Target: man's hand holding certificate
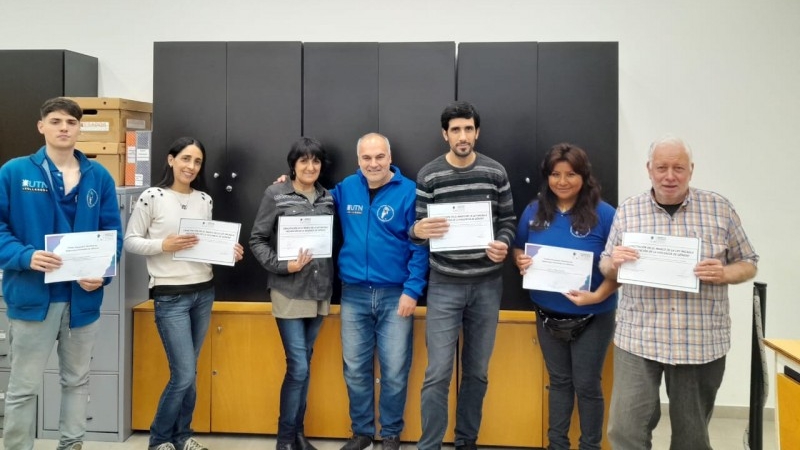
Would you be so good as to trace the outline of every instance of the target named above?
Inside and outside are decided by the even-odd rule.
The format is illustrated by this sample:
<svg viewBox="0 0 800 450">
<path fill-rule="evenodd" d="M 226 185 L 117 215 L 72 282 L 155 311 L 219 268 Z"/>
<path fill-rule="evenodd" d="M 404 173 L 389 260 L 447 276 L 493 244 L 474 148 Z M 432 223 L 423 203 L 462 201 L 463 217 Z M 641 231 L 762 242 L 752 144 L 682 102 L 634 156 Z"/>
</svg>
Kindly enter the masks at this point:
<svg viewBox="0 0 800 450">
<path fill-rule="evenodd" d="M 617 281 L 624 284 L 631 284 L 696 293 L 699 292 L 700 281 L 694 272 L 700 258 L 701 240 L 696 238 L 626 232 L 623 237 L 622 245 L 638 251 L 638 259 L 626 262 L 619 267 Z"/>
<path fill-rule="evenodd" d="M 177 251 L 173 254 L 173 260 L 191 261 L 222 265 L 233 266 L 237 256 L 235 249 L 238 242 L 241 224 L 235 223 L 209 220 L 181 218 L 178 235 L 191 235 L 197 237 L 197 243 L 191 247 L 183 250 Z"/>
<path fill-rule="evenodd" d="M 49 283 L 78 280 L 86 278 L 102 278 L 116 275 L 116 254 L 117 234 L 116 230 L 108 230 L 104 231 L 84 232 L 45 235 L 45 251 L 58 255 L 61 259 L 61 266 L 53 271 L 45 272 L 45 283 Z"/>
<path fill-rule="evenodd" d="M 450 227 L 443 236 L 429 239 L 430 252 L 456 250 L 479 249 L 486 249 L 494 239 L 494 232 L 492 219 L 491 202 L 484 202 L 444 203 L 428 204 L 428 218 L 445 218 Z"/>
</svg>

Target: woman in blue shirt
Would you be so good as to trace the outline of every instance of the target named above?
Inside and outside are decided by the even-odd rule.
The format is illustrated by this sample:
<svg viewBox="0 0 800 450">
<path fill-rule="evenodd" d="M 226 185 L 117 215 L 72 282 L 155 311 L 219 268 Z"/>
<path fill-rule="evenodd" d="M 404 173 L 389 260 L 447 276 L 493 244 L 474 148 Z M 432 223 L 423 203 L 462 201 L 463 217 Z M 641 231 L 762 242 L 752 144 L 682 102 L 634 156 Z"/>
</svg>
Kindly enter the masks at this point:
<svg viewBox="0 0 800 450">
<path fill-rule="evenodd" d="M 577 146 L 564 143 L 555 146 L 547 153 L 541 164 L 542 186 L 536 200 L 527 206 L 520 219 L 514 246 L 515 262 L 523 276 L 534 263 L 531 256 L 525 253 L 525 244 L 529 243 L 592 252 L 594 256 L 589 290 L 572 289 L 567 292 L 529 290 L 537 315 L 537 332 L 550 380 L 549 397 L 549 450 L 571 449 L 568 435 L 575 397 L 577 397 L 581 433 L 579 449 L 599 449 L 602 441 L 604 404 L 601 382 L 601 375 L 607 349 L 613 337 L 618 284 L 613 280 L 605 280 L 599 270 L 599 260 L 609 233 L 615 212 L 614 208 L 600 199 L 600 186 L 591 174 L 591 166 L 585 152 Z"/>
</svg>

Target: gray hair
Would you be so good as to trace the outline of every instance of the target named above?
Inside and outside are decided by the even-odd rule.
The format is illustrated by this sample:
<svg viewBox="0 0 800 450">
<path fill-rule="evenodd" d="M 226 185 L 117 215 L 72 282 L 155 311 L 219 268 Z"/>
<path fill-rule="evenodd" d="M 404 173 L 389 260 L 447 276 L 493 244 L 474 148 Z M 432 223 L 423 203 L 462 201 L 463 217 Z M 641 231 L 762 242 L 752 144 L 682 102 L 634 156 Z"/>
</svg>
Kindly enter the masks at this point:
<svg viewBox="0 0 800 450">
<path fill-rule="evenodd" d="M 364 135 L 358 139 L 356 149 L 357 155 L 358 157 L 358 151 L 360 147 L 362 140 L 374 137 L 378 137 L 382 138 L 385 142 L 388 153 L 391 155 L 391 147 L 388 138 L 381 134 L 376 132 L 372 132 Z"/>
<path fill-rule="evenodd" d="M 648 164 L 652 163 L 654 151 L 657 147 L 663 144 L 673 144 L 681 146 L 685 151 L 688 157 L 690 164 L 693 164 L 693 159 L 692 150 L 688 143 L 682 139 L 671 134 L 667 134 L 656 140 L 652 142 L 649 148 L 648 155 Z"/>
</svg>

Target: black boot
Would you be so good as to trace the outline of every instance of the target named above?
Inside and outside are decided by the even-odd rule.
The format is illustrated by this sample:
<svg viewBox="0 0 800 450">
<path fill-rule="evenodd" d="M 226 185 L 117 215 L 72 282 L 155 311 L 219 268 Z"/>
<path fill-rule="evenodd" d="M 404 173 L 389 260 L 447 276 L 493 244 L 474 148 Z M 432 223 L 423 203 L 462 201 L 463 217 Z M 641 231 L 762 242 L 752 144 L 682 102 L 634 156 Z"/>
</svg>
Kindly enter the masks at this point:
<svg viewBox="0 0 800 450">
<path fill-rule="evenodd" d="M 313 446 L 303 433 L 297 433 L 295 443 L 295 450 L 317 450 L 317 448 Z"/>
</svg>

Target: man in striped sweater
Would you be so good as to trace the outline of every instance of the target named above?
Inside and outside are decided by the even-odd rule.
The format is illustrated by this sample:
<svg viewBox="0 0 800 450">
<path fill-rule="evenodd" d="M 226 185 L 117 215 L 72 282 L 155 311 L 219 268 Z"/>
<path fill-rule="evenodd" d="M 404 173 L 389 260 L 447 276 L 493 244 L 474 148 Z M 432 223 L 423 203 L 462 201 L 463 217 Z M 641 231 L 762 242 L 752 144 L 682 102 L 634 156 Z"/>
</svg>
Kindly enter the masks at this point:
<svg viewBox="0 0 800 450">
<path fill-rule="evenodd" d="M 479 248 L 431 252 L 427 303 L 426 336 L 428 359 L 421 399 L 422 433 L 418 446 L 420 450 L 440 449 L 448 422 L 448 394 L 460 330 L 463 329 L 461 384 L 458 393 L 455 434 L 456 449 L 470 450 L 475 448 L 482 415 L 482 406 L 487 387 L 488 366 L 493 349 L 502 293 L 501 268 L 515 234 L 516 220 L 508 177 L 502 165 L 474 149 L 479 135 L 480 117 L 474 106 L 466 102 L 456 102 L 446 107 L 441 116 L 442 133 L 450 151 L 423 166 L 417 177 L 416 221 L 409 231 L 412 240 L 420 245 L 427 245 L 429 240 L 443 237 L 450 227 L 444 217 L 428 217 L 427 205 L 435 203 L 489 202 L 491 206 L 494 240 Z"/>
</svg>

